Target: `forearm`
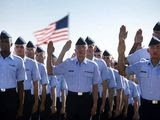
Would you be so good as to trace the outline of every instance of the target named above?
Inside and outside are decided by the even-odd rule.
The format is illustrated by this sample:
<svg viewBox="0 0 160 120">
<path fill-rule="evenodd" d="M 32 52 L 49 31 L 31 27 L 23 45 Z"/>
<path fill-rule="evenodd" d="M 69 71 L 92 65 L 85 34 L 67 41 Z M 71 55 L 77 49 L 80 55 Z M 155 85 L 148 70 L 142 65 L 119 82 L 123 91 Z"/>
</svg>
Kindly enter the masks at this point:
<svg viewBox="0 0 160 120">
<path fill-rule="evenodd" d="M 18 90 L 19 102 L 19 106 L 21 106 L 22 107 L 24 103 L 24 88 L 23 81 L 21 81 L 17 83 L 18 85 Z"/>
<path fill-rule="evenodd" d="M 64 90 L 62 90 L 62 97 L 61 95 L 62 99 L 62 108 L 65 108 L 66 106 L 66 94 Z"/>
<path fill-rule="evenodd" d="M 134 109 L 134 113 L 138 113 L 139 106 L 139 102 L 138 99 L 134 99 L 134 104 L 133 105 Z"/>
<path fill-rule="evenodd" d="M 124 53 L 120 54 L 119 53 L 118 60 L 118 70 L 120 75 L 125 76 L 125 57 Z"/>
<path fill-rule="evenodd" d="M 52 55 L 49 55 L 48 53 L 47 62 L 47 71 L 48 75 L 53 75 L 52 70 Z"/>
<path fill-rule="evenodd" d="M 107 89 L 108 91 L 107 85 L 107 81 L 105 81 L 107 80 L 103 81 L 102 85 L 103 85 L 102 98 L 102 105 L 104 108 L 105 104 L 107 95 Z"/>
<path fill-rule="evenodd" d="M 121 104 L 122 100 L 122 90 L 120 89 L 118 90 L 117 91 L 116 104 L 117 104 L 116 109 L 116 111 L 120 111 Z"/>
<path fill-rule="evenodd" d="M 109 88 L 109 98 L 108 96 L 109 100 L 109 111 L 113 111 L 113 107 L 114 95 L 114 89 L 113 88 Z"/>
<path fill-rule="evenodd" d="M 98 84 L 94 84 L 96 85 L 93 85 L 92 91 L 93 101 L 93 106 L 97 106 L 98 94 Z"/>
<path fill-rule="evenodd" d="M 124 99 L 124 110 L 127 114 L 128 110 L 128 100 L 129 96 L 125 96 Z"/>
<path fill-rule="evenodd" d="M 135 52 L 136 51 L 139 44 L 140 43 L 134 43 L 129 53 L 129 55 Z"/>
<path fill-rule="evenodd" d="M 51 90 L 52 103 L 52 106 L 55 107 L 56 107 L 56 87 L 52 87 Z"/>
<path fill-rule="evenodd" d="M 33 83 L 34 87 L 34 101 L 37 105 L 38 103 L 38 81 L 34 81 Z"/>
<path fill-rule="evenodd" d="M 58 57 L 57 61 L 56 61 L 55 65 L 57 65 L 63 62 L 63 58 L 64 58 L 66 52 L 62 50 L 59 56 Z"/>
<path fill-rule="evenodd" d="M 46 100 L 46 85 L 42 85 L 42 99 L 41 104 L 45 104 Z"/>
</svg>

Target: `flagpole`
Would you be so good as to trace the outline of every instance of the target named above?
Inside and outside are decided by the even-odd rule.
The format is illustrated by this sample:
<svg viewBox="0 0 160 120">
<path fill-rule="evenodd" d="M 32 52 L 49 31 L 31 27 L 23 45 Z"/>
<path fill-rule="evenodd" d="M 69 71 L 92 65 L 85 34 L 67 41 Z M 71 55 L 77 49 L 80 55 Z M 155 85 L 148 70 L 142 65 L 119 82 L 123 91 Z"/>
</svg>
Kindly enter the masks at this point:
<svg viewBox="0 0 160 120">
<path fill-rule="evenodd" d="M 67 13 L 68 17 L 68 40 L 70 40 L 70 12 Z M 72 57 L 71 56 L 71 50 L 68 55 L 68 58 Z"/>
<path fill-rule="evenodd" d="M 69 24 L 70 18 L 70 13 L 69 11 L 67 15 L 68 17 L 68 32 L 69 30 L 68 35 L 68 41 L 70 38 L 70 22 Z"/>
</svg>

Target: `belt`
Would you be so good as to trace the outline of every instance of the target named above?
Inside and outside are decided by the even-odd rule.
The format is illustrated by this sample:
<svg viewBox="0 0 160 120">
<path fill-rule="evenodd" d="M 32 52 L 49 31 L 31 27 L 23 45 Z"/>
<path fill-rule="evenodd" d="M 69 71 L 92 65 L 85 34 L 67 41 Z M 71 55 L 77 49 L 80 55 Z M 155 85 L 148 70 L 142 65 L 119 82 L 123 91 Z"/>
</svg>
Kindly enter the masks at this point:
<svg viewBox="0 0 160 120">
<path fill-rule="evenodd" d="M 160 100 L 149 100 L 142 98 L 141 99 L 142 104 L 151 104 L 155 105 L 159 104 L 160 106 Z"/>
<path fill-rule="evenodd" d="M 0 92 L 16 92 L 16 88 L 10 88 L 4 89 L 6 88 L 0 88 Z"/>
<path fill-rule="evenodd" d="M 24 90 L 25 93 L 27 94 L 27 93 L 31 94 L 31 90 Z"/>
<path fill-rule="evenodd" d="M 76 92 L 68 91 L 68 95 L 75 95 L 79 96 L 86 95 L 91 95 L 91 92 Z"/>
</svg>

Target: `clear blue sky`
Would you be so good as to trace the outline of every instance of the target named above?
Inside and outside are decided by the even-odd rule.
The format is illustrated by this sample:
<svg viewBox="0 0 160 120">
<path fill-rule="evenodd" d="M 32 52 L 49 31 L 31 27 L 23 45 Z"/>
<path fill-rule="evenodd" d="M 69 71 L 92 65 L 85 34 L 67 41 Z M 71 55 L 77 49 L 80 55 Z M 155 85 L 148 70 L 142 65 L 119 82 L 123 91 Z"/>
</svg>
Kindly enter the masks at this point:
<svg viewBox="0 0 160 120">
<path fill-rule="evenodd" d="M 32 33 L 35 31 L 45 27 L 50 23 L 56 21 L 64 16 L 70 12 L 70 38 L 73 42 L 72 48 L 69 53 L 70 56 L 74 50 L 74 45 L 78 38 L 81 37 L 86 38 L 86 36 L 90 36 L 102 50 L 107 49 L 113 56 L 113 57 L 117 58 L 117 51 L 118 37 L 119 29 L 122 24 L 126 25 L 128 32 L 128 37 L 126 41 L 127 46 L 127 50 L 126 54 L 127 54 L 133 43 L 135 33 L 136 33 L 137 29 L 142 28 L 143 32 L 144 40 L 143 46 L 147 46 L 150 40 L 152 32 L 153 27 L 157 21 L 160 21 L 160 0 L 1 0 L 0 3 L 1 7 L 0 8 L 0 30 L 5 30 L 9 32 L 12 36 L 14 42 L 18 36 L 22 36 L 26 41 L 32 40 L 35 44 L 35 39 Z M 56 48 L 55 54 L 58 55 L 61 49 L 65 42 L 54 43 Z M 47 46 L 41 46 L 45 49 Z"/>
</svg>

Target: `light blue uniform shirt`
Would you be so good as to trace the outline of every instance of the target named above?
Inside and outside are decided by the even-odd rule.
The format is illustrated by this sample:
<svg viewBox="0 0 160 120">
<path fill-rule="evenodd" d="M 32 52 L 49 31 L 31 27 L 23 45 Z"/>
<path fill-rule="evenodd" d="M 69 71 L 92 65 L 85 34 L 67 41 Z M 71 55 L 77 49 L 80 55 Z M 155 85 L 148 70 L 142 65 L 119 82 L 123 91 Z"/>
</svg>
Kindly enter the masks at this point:
<svg viewBox="0 0 160 120">
<path fill-rule="evenodd" d="M 137 89 L 139 94 L 139 99 L 138 97 L 139 101 L 139 106 L 141 102 L 141 92 L 140 88 L 138 84 L 136 84 Z"/>
<path fill-rule="evenodd" d="M 97 63 L 100 73 L 101 80 L 100 83 L 102 83 L 102 80 L 106 80 L 108 77 L 106 74 L 107 70 L 106 72 L 107 66 L 104 60 L 103 59 L 99 59 L 94 57 L 93 60 L 94 61 Z"/>
<path fill-rule="evenodd" d="M 38 63 L 38 67 L 41 78 L 39 82 L 39 95 L 43 94 L 42 93 L 42 85 L 46 85 L 46 87 L 49 83 L 47 72 L 47 71 L 44 64 L 37 62 Z"/>
<path fill-rule="evenodd" d="M 80 64 L 77 59 L 78 58 L 69 58 L 62 63 L 56 66 L 55 66 L 53 70 L 55 75 L 64 75 L 64 77 L 66 81 L 68 88 L 69 91 L 76 92 L 91 92 L 92 89 L 92 85 L 97 84 L 99 83 L 100 77 L 100 73 L 98 67 L 98 65 L 94 62 L 90 60 L 86 59 Z"/>
<path fill-rule="evenodd" d="M 147 48 L 143 48 L 141 49 L 140 49 L 131 54 L 127 57 L 128 63 L 131 65 L 136 63 L 137 62 L 141 61 L 141 59 L 150 59 L 150 56 L 148 50 L 147 52 Z"/>
<path fill-rule="evenodd" d="M 17 87 L 17 83 L 18 81 L 22 81 L 26 79 L 25 68 L 23 60 L 19 57 L 15 55 L 10 54 L 9 56 L 4 59 L 1 55 L 0 53 L 0 72 L 1 70 L 0 75 L 0 88 L 4 89 L 11 88 L 15 88 Z"/>
<path fill-rule="evenodd" d="M 122 78 L 123 87 L 124 93 L 127 97 L 128 96 L 132 93 L 130 93 L 129 83 L 128 79 L 124 78 L 126 77 L 121 76 Z"/>
<path fill-rule="evenodd" d="M 66 93 L 68 89 L 64 76 L 63 78 L 63 75 L 58 75 L 56 81 L 57 79 L 56 84 L 56 93 L 57 97 L 61 97 L 61 90 L 64 90 Z"/>
<path fill-rule="evenodd" d="M 33 81 L 36 81 L 41 79 L 40 76 L 39 69 L 38 71 L 38 66 L 36 61 L 27 57 L 24 58 L 25 67 L 27 75 L 27 80 L 24 81 L 24 90 L 31 90 L 31 89 L 33 85 Z"/>
<path fill-rule="evenodd" d="M 122 89 L 123 87 L 122 78 L 118 71 L 114 69 L 113 70 L 115 78 L 117 84 L 116 89 Z"/>
<path fill-rule="evenodd" d="M 107 80 L 108 78 L 107 74 L 108 70 L 107 72 L 107 66 L 104 60 L 102 59 L 100 59 L 93 57 L 93 62 L 94 60 L 97 64 L 100 72 L 100 79 L 101 77 L 100 82 L 98 85 L 99 97 L 102 97 L 102 90 L 103 92 L 102 82 L 103 80 Z"/>
<path fill-rule="evenodd" d="M 51 92 L 51 88 L 55 88 L 57 83 L 57 77 L 52 75 L 49 75 L 48 77 L 49 83 L 47 87 L 47 94 L 50 94 Z"/>
<path fill-rule="evenodd" d="M 134 102 L 134 98 L 140 99 L 139 98 L 140 96 L 137 85 L 135 85 L 137 84 L 130 80 L 128 81 L 129 83 L 130 93 L 128 101 L 128 104 L 132 104 L 132 106 Z"/>
<path fill-rule="evenodd" d="M 117 86 L 116 78 L 113 70 L 111 67 L 107 67 L 107 73 L 106 71 L 107 75 L 106 73 L 108 83 L 108 87 L 111 88 L 116 88 Z"/>
<path fill-rule="evenodd" d="M 136 76 L 138 80 L 138 82 L 140 86 L 141 94 L 142 98 L 149 100 L 160 100 L 160 92 L 157 91 L 160 91 L 160 61 L 154 68 L 150 60 L 144 60 L 142 61 L 141 61 L 132 65 L 128 66 L 126 69 L 126 73 L 129 74 L 136 74 Z"/>
</svg>

